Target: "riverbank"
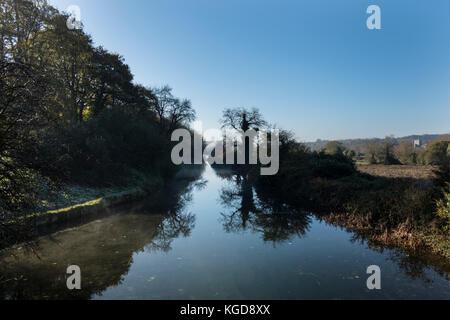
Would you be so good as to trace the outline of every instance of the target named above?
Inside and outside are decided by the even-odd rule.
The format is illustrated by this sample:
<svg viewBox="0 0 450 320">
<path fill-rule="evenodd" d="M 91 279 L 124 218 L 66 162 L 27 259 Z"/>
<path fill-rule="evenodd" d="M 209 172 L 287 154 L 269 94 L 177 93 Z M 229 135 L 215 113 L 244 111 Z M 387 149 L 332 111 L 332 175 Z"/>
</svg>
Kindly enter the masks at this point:
<svg viewBox="0 0 450 320">
<path fill-rule="evenodd" d="M 413 228 L 406 223 L 393 230 L 381 232 L 369 232 L 369 235 L 371 239 L 385 243 L 415 249 L 422 247 L 427 247 L 434 253 L 444 256 L 446 259 L 450 259 L 450 236 L 443 234 L 436 233 L 436 227 L 432 222 L 431 228 L 421 227 Z M 426 185 L 432 185 L 433 181 L 436 177 L 436 173 L 439 167 L 428 165 L 361 165 L 356 167 L 359 172 L 371 175 L 371 176 L 398 179 L 410 179 Z M 362 227 L 360 222 L 345 218 L 340 215 L 330 215 L 327 219 L 332 223 L 337 223 L 357 232 L 368 234 L 368 228 Z"/>
<path fill-rule="evenodd" d="M 135 180 L 133 184 L 104 187 L 93 187 L 78 185 L 61 185 L 57 188 L 47 189 L 41 196 L 34 210 L 16 212 L 5 215 L 0 223 L 0 249 L 19 243 L 30 241 L 40 235 L 51 233 L 75 225 L 83 224 L 113 212 L 116 207 L 137 201 L 155 193 L 163 187 L 165 183 L 161 177 L 147 175 Z"/>
<path fill-rule="evenodd" d="M 164 179 L 158 176 L 143 176 L 139 179 L 135 179 L 133 185 L 98 188 L 76 185 L 66 185 L 51 193 L 47 193 L 41 200 L 41 204 L 36 212 L 23 212 L 13 215 L 1 225 L 0 249 L 19 243 L 31 241 L 38 236 L 48 234 L 78 225 L 84 224 L 113 214 L 119 210 L 137 203 L 145 202 L 147 208 L 157 209 L 165 205 L 161 199 L 168 197 L 167 193 L 171 194 L 171 198 L 177 197 L 180 190 L 186 189 L 189 184 L 199 179 L 204 169 L 203 165 L 190 167 L 183 166 L 178 169 L 177 173 L 170 178 Z"/>
<path fill-rule="evenodd" d="M 414 265 L 427 266 L 431 268 L 446 279 L 450 281 L 450 237 L 424 229 L 412 229 L 408 224 L 404 224 L 392 230 L 382 230 L 371 225 L 360 218 L 346 214 L 330 214 L 319 218 L 324 222 L 354 234 L 354 240 L 366 243 L 368 247 L 374 250 L 382 252 L 387 249 L 395 250 L 400 253 L 392 258 L 398 262 L 400 267 L 414 275 Z"/>
<path fill-rule="evenodd" d="M 146 195 L 155 192 L 161 188 L 164 184 L 163 180 L 157 176 L 143 176 L 140 180 L 136 179 L 132 184 L 108 187 L 93 187 L 77 185 L 64 185 L 50 194 L 41 200 L 41 204 L 33 213 L 23 213 L 19 215 L 18 219 L 28 221 L 37 226 L 55 224 L 53 223 L 65 222 L 70 219 L 89 215 L 99 211 L 103 211 L 114 206 L 141 199 Z"/>
<path fill-rule="evenodd" d="M 42 235 L 50 234 L 68 228 L 78 225 L 82 225 L 97 219 L 113 214 L 117 209 L 145 198 L 149 195 L 149 191 L 139 188 L 126 188 L 121 191 L 110 191 L 109 193 L 104 190 L 84 190 L 83 197 L 71 198 L 72 205 L 68 206 L 62 206 L 55 209 L 34 213 L 17 215 L 13 217 L 5 222 L 1 223 L 0 249 L 5 248 L 21 243 L 27 243 Z M 101 193 L 103 196 L 99 198 L 93 198 L 87 201 L 83 201 L 88 194 L 92 197 Z M 77 186 L 77 190 L 81 191 L 83 188 Z M 51 206 L 57 206 L 53 202 Z"/>
<path fill-rule="evenodd" d="M 368 221 L 368 219 L 363 219 L 359 216 L 348 214 L 331 214 L 320 217 L 320 219 L 334 226 L 342 228 L 349 232 L 355 233 L 357 237 L 368 241 L 369 246 L 376 247 L 394 248 L 399 249 L 409 255 L 426 255 L 428 259 L 432 258 L 432 260 L 440 262 L 433 265 L 440 265 L 439 272 L 450 273 L 450 239 L 448 236 L 422 228 L 415 228 L 407 223 L 403 223 L 395 228 L 387 229 L 382 226 L 375 226 Z"/>
<path fill-rule="evenodd" d="M 147 193 L 147 192 L 140 188 L 129 188 L 119 192 L 115 191 L 96 190 L 104 196 L 84 202 L 80 202 L 82 198 L 78 198 L 79 203 L 71 206 L 28 215 L 24 217 L 26 221 L 37 227 L 44 225 L 48 226 L 53 224 L 66 223 L 72 220 L 81 219 L 85 216 L 91 216 L 99 212 L 102 212 L 112 207 L 128 203 L 142 199 Z M 93 190 L 86 190 L 88 191 L 82 195 L 86 196 L 85 194 Z"/>
<path fill-rule="evenodd" d="M 437 183 L 436 176 L 437 166 L 401 166 L 369 165 L 352 167 L 352 163 L 338 157 L 332 158 L 325 155 L 311 155 L 306 152 L 299 152 L 286 157 L 282 163 L 279 176 L 273 177 L 255 177 L 258 188 L 265 196 L 315 213 L 318 218 L 334 225 L 342 227 L 374 243 L 389 247 L 395 247 L 413 254 L 419 251 L 440 257 L 449 265 L 450 257 L 450 245 L 449 222 L 446 204 L 439 211 L 437 203 L 446 195 L 444 191 Z"/>
<path fill-rule="evenodd" d="M 314 196 L 316 204 L 320 202 L 318 211 L 321 218 L 325 221 L 361 235 L 373 242 L 390 247 L 394 246 L 411 253 L 417 251 L 425 252 L 445 258 L 447 265 L 450 260 L 450 235 L 445 231 L 447 222 L 438 215 L 436 203 L 442 195 L 433 186 L 431 181 L 419 179 L 372 177 L 365 177 L 341 179 L 333 182 L 316 181 L 313 185 L 313 192 L 321 195 L 320 199 Z"/>
</svg>

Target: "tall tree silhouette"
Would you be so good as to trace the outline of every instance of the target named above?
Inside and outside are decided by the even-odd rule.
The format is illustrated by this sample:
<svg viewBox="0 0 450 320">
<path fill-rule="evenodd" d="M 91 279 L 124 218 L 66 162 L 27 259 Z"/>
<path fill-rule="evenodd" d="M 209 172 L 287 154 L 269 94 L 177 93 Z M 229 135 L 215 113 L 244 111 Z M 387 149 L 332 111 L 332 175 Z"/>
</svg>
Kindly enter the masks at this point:
<svg viewBox="0 0 450 320">
<path fill-rule="evenodd" d="M 254 108 L 250 110 L 243 108 L 238 108 L 230 109 L 224 109 L 223 115 L 221 121 L 222 129 L 230 129 L 235 130 L 238 135 L 242 135 L 251 129 L 257 132 L 264 128 L 268 126 L 268 123 L 266 122 L 258 109 Z M 242 166 L 240 171 L 245 174 L 249 171 L 250 155 L 250 143 L 255 143 L 255 141 L 250 141 L 249 137 L 245 136 L 242 140 L 244 152 L 245 166 Z"/>
</svg>

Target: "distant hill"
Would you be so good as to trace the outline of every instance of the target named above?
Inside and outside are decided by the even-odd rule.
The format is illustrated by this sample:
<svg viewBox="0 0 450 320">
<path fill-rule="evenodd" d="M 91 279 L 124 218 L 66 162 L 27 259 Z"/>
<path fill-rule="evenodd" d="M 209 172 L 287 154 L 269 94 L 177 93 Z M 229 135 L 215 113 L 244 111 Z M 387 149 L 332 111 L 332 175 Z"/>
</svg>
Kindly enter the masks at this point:
<svg viewBox="0 0 450 320">
<path fill-rule="evenodd" d="M 437 140 L 450 140 L 450 134 L 428 134 L 424 135 L 412 135 L 404 137 L 394 138 L 393 139 L 395 143 L 406 140 L 411 141 L 412 144 L 414 140 L 419 140 L 420 144 L 420 147 L 424 147 L 431 142 Z M 347 148 L 355 151 L 363 153 L 365 152 L 365 148 L 368 142 L 374 140 L 381 142 L 385 139 L 383 138 L 375 138 L 371 139 L 355 139 L 337 140 L 340 142 Z M 304 143 L 312 150 L 321 150 L 330 140 L 320 140 L 320 139 L 315 142 Z"/>
</svg>

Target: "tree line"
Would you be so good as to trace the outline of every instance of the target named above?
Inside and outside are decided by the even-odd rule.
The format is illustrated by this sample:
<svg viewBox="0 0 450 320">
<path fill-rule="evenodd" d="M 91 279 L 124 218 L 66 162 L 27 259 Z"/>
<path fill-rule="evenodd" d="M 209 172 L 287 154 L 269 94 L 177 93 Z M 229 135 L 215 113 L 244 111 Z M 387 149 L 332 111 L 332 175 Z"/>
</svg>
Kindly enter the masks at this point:
<svg viewBox="0 0 450 320">
<path fill-rule="evenodd" d="M 129 67 L 121 56 L 100 46 L 94 46 L 91 37 L 81 29 L 70 30 L 66 24 L 67 16 L 48 4 L 46 0 L 3 0 L 0 4 L 0 212 L 12 212 L 34 207 L 42 198 L 42 194 L 48 194 L 63 183 L 74 183 L 93 186 L 108 186 L 140 182 L 145 185 L 147 177 L 161 180 L 173 174 L 174 170 L 170 160 L 170 133 L 176 128 L 186 126 L 195 119 L 196 114 L 189 100 L 175 97 L 170 87 L 151 88 L 135 83 Z"/>
<path fill-rule="evenodd" d="M 392 137 L 387 137 L 381 141 L 374 139 L 367 141 L 364 145 L 364 152 L 354 150 L 345 146 L 345 144 L 339 141 L 333 141 L 327 142 L 321 150 L 328 154 L 341 154 L 355 159 L 364 161 L 370 164 L 381 164 L 390 165 L 394 164 L 413 165 L 433 165 L 438 166 L 447 162 L 450 157 L 450 140 L 446 139 L 438 139 L 427 144 L 425 148 L 419 148 L 414 145 L 412 140 L 403 140 L 397 141 Z"/>
</svg>

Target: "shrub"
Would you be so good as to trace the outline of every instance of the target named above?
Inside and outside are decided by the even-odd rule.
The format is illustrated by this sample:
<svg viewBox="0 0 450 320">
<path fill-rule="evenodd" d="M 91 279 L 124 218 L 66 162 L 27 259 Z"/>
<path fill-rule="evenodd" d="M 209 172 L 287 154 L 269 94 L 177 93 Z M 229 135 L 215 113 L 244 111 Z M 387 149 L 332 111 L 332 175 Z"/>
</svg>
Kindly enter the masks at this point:
<svg viewBox="0 0 450 320">
<path fill-rule="evenodd" d="M 426 164 L 433 165 L 442 165 L 442 164 L 450 161 L 450 155 L 448 151 L 450 146 L 450 141 L 438 141 L 430 144 L 427 148 L 424 155 L 424 160 Z"/>
<path fill-rule="evenodd" d="M 324 178 L 335 179 L 351 175 L 356 172 L 354 164 L 352 160 L 342 155 L 334 155 L 332 156 L 320 154 L 313 158 L 313 167 L 312 173 L 313 177 L 319 177 Z"/>
<path fill-rule="evenodd" d="M 450 184 L 447 184 L 447 189 L 445 192 L 444 190 L 443 198 L 439 200 L 436 202 L 437 210 L 437 214 L 438 216 L 441 220 L 441 228 L 446 235 L 450 235 Z"/>
</svg>

